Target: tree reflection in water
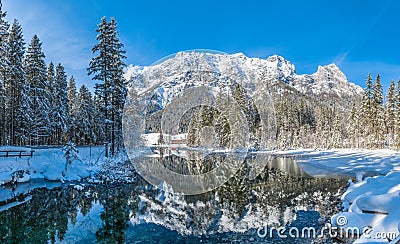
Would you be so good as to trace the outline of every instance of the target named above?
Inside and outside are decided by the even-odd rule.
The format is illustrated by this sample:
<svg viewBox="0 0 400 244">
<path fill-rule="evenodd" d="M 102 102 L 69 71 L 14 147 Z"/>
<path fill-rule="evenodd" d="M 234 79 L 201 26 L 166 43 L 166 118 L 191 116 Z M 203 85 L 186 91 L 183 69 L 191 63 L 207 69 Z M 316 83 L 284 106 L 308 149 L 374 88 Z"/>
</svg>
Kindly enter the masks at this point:
<svg viewBox="0 0 400 244">
<path fill-rule="evenodd" d="M 199 235 L 215 235 L 219 236 L 226 232 L 241 233 L 267 224 L 276 225 L 286 225 L 291 223 L 295 218 L 297 211 L 301 209 L 318 211 L 322 216 L 328 216 L 337 210 L 337 199 L 341 190 L 348 182 L 344 179 L 336 179 L 314 178 L 308 177 L 291 159 L 275 159 L 268 163 L 259 176 L 251 181 L 248 176 L 253 158 L 249 157 L 235 176 L 214 191 L 194 196 L 184 196 L 173 192 L 168 186 L 164 185 L 157 189 L 149 185 L 138 177 L 136 184 L 92 185 L 83 185 L 78 187 L 71 184 L 52 189 L 37 189 L 23 196 L 19 196 L 17 200 L 22 200 L 26 197 L 31 196 L 29 201 L 0 212 L 0 234 L 2 243 L 42 243 L 62 241 L 68 236 L 68 230 L 77 224 L 77 216 L 87 217 L 95 205 L 102 205 L 100 220 L 92 237 L 84 236 L 89 242 L 110 243 L 121 243 L 126 241 L 126 231 L 131 222 L 135 225 L 145 223 L 148 227 L 153 223 L 161 225 L 184 236 Z M 210 169 L 211 164 L 223 163 L 225 157 L 218 157 L 206 158 L 206 163 L 195 161 L 195 166 L 191 168 L 190 161 L 176 160 L 172 157 L 161 158 L 161 163 L 173 165 L 175 169 L 200 173 Z M 5 205 L 8 201 L 0 204 Z"/>
</svg>

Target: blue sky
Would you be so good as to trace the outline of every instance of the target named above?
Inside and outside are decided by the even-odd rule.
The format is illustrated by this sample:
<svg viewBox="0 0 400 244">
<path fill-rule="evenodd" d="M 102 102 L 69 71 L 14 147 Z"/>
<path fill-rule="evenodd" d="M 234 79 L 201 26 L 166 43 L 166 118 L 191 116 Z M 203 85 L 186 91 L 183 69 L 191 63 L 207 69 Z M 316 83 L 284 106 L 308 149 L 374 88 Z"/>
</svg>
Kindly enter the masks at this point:
<svg viewBox="0 0 400 244">
<path fill-rule="evenodd" d="M 161 58 L 178 51 L 194 49 L 210 49 L 230 53 L 242 52 L 248 56 L 265 58 L 274 54 L 283 56 L 294 64 L 299 74 L 316 72 L 318 65 L 336 63 L 352 81 L 363 86 L 366 77 L 369 72 L 375 76 L 380 73 L 385 86 L 392 80 L 400 80 L 400 1 L 355 0 L 321 1 L 217 1 L 213 0 L 193 1 L 170 1 L 76 0 L 55 1 L 51 0 L 3 0 L 3 7 L 8 13 L 7 20 L 17 18 L 22 25 L 27 44 L 35 32 L 43 42 L 43 47 L 49 61 L 59 62 L 63 63 L 69 74 L 77 77 L 78 84 L 87 84 L 92 87 L 94 83 L 85 73 L 91 56 L 91 48 L 95 44 L 96 28 L 102 16 L 115 17 L 119 25 L 120 37 L 127 51 L 127 64 L 142 65 L 149 65 Z"/>
</svg>

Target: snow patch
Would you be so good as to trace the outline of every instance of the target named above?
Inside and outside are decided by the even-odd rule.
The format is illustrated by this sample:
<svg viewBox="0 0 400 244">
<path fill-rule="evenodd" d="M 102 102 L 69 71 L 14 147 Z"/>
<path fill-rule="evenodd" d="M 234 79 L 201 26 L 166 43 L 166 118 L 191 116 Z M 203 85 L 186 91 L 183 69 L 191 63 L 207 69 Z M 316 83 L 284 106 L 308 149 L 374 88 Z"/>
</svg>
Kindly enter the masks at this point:
<svg viewBox="0 0 400 244">
<path fill-rule="evenodd" d="M 92 175 L 99 170 L 101 165 L 105 160 L 103 147 L 78 147 L 78 155 L 81 160 L 73 160 L 70 165 L 68 165 L 66 173 L 65 170 L 66 161 L 62 148 L 31 148 L 34 150 L 33 157 L 0 157 L 0 185 L 8 183 L 17 183 L 26 182 L 35 179 L 44 179 L 52 181 L 79 181 Z M 6 150 L 11 149 L 8 147 L 0 147 L 0 150 Z M 29 148 L 24 148 L 24 150 L 32 150 Z"/>
</svg>

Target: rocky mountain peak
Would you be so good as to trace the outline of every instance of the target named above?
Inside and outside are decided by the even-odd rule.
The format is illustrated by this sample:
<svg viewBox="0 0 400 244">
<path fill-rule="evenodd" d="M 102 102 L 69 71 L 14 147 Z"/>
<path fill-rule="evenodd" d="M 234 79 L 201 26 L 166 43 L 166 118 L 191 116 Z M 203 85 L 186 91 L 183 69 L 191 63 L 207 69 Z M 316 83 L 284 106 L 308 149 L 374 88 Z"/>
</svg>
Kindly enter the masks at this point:
<svg viewBox="0 0 400 244">
<path fill-rule="evenodd" d="M 208 70 L 216 74 L 221 77 L 247 77 L 244 86 L 249 87 L 254 87 L 251 92 L 260 92 L 271 87 L 271 84 L 285 84 L 290 86 L 302 93 L 309 96 L 326 97 L 335 97 L 340 100 L 344 99 L 349 100 L 353 96 L 361 95 L 363 91 L 362 88 L 348 81 L 347 77 L 335 64 L 331 64 L 324 66 L 318 66 L 318 71 L 310 75 L 304 74 L 300 75 L 296 73 L 295 67 L 292 63 L 281 56 L 277 55 L 270 56 L 266 59 L 256 58 L 250 58 L 242 53 L 230 54 L 199 52 L 180 52 L 156 63 L 156 65 L 145 67 L 137 67 L 131 66 L 127 71 L 125 75 L 126 79 L 138 85 L 135 85 L 140 94 L 152 94 L 157 93 L 162 105 L 168 104 L 170 100 L 180 95 L 186 87 L 204 84 L 192 78 L 192 71 L 197 70 Z M 208 84 L 215 87 L 216 84 Z"/>
<path fill-rule="evenodd" d="M 317 72 L 311 75 L 315 82 L 316 87 L 322 91 L 319 92 L 325 92 L 330 90 L 336 93 L 347 93 L 349 96 L 352 93 L 356 94 L 360 94 L 363 92 L 362 88 L 348 81 L 346 76 L 340 69 L 336 64 L 333 63 L 325 66 L 318 66 Z"/>
</svg>

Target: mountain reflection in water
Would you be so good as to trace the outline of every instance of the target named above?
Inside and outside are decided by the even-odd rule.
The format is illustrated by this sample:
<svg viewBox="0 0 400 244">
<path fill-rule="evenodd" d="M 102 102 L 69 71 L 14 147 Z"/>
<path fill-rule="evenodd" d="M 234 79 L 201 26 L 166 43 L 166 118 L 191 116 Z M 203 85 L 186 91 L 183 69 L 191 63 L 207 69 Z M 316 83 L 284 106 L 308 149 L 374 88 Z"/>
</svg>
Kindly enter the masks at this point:
<svg viewBox="0 0 400 244">
<path fill-rule="evenodd" d="M 237 240 L 258 240 L 256 229 L 263 226 L 312 225 L 322 227 L 318 222 L 319 216 L 329 216 L 337 211 L 337 200 L 341 190 L 348 182 L 344 179 L 311 178 L 289 158 L 271 158 L 266 166 L 256 178 L 251 180 L 248 176 L 252 160 L 260 160 L 260 157 L 249 156 L 245 159 L 242 167 L 223 185 L 210 192 L 198 195 L 188 196 L 174 192 L 168 184 L 162 184 L 158 187 L 153 187 L 140 178 L 133 184 L 94 185 L 90 184 L 66 184 L 51 189 L 39 188 L 0 203 L 4 210 L 0 212 L 0 234 L 2 243 L 31 243 L 60 242 L 115 243 L 148 242 L 152 243 L 169 242 L 231 242 Z M 219 155 L 210 155 L 201 163 L 195 160 L 190 162 L 175 156 L 169 156 L 161 158 L 144 158 L 140 160 L 157 160 L 165 166 L 178 172 L 189 173 L 201 173 L 211 169 L 216 162 L 223 163 L 226 157 Z M 0 191 L 6 191 L 4 187 Z M 280 240 L 282 244 L 286 240 Z"/>
</svg>

